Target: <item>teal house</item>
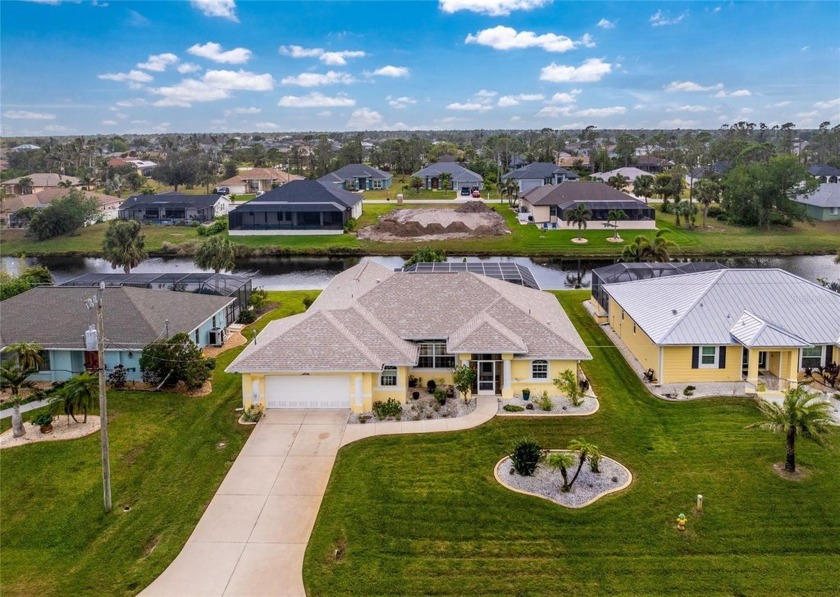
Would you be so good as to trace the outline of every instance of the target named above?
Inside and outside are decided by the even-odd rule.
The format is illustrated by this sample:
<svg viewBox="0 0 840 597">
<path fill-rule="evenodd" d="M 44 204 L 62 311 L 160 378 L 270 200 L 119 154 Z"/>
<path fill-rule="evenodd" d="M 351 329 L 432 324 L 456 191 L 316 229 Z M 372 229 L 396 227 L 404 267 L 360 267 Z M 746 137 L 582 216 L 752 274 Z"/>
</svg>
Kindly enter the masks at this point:
<svg viewBox="0 0 840 597">
<path fill-rule="evenodd" d="M 796 201 L 805 205 L 807 210 L 807 216 L 813 219 L 823 221 L 840 221 L 840 183 L 834 182 L 832 183 L 822 183 L 814 193 L 807 196 L 797 197 Z"/>
</svg>

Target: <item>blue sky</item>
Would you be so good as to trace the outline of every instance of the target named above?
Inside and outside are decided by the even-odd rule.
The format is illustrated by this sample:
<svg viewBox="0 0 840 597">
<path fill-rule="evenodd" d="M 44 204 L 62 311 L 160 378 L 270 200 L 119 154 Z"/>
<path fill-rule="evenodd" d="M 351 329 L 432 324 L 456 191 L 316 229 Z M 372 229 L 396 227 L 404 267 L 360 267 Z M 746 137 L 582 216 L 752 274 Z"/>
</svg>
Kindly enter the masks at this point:
<svg viewBox="0 0 840 597">
<path fill-rule="evenodd" d="M 149 1 L 145 2 L 43 0 L 22 2 L 0 1 L 0 110 L 3 135 L 245 131 L 359 130 L 366 129 L 581 128 L 592 123 L 600 128 L 714 128 L 741 120 L 814 127 L 824 120 L 840 123 L 840 2 L 562 2 L 547 0 L 452 0 L 409 2 L 250 2 L 238 0 Z"/>
</svg>

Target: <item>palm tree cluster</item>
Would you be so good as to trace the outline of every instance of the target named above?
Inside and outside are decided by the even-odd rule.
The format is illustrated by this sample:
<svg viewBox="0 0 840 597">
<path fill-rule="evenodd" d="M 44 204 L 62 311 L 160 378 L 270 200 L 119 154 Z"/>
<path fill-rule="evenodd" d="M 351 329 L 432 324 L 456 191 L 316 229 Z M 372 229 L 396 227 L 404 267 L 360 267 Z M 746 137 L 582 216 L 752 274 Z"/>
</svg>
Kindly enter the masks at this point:
<svg viewBox="0 0 840 597">
<path fill-rule="evenodd" d="M 549 468 L 560 471 L 563 481 L 561 488 L 561 492 L 569 492 L 577 479 L 585 462 L 589 461 L 590 469 L 594 474 L 600 472 L 599 467 L 602 457 L 599 447 L 583 439 L 573 439 L 569 445 L 569 451 L 577 453 L 577 468 L 570 481 L 569 476 L 569 470 L 574 464 L 574 455 L 569 452 L 562 452 L 550 453 L 545 460 Z"/>
<path fill-rule="evenodd" d="M 13 409 L 12 419 L 13 437 L 22 437 L 26 433 L 23 423 L 20 408 L 22 397 L 20 392 L 24 389 L 34 390 L 34 383 L 29 379 L 33 374 L 37 373 L 44 362 L 42 355 L 43 347 L 34 343 L 13 343 L 2 350 L 12 354 L 17 358 L 6 361 L 0 369 L 0 385 L 8 387 L 12 395 Z"/>
<path fill-rule="evenodd" d="M 103 255 L 111 264 L 112 268 L 122 267 L 126 274 L 130 273 L 132 268 L 136 267 L 149 256 L 145 249 L 145 238 L 141 231 L 141 223 L 135 220 L 113 220 L 106 231 L 103 243 Z"/>
<path fill-rule="evenodd" d="M 663 229 L 658 231 L 652 239 L 642 235 L 638 235 L 632 242 L 624 246 L 621 257 L 621 261 L 628 262 L 669 262 L 671 259 L 671 250 L 678 248 L 677 244 L 664 236 L 669 230 Z"/>
</svg>

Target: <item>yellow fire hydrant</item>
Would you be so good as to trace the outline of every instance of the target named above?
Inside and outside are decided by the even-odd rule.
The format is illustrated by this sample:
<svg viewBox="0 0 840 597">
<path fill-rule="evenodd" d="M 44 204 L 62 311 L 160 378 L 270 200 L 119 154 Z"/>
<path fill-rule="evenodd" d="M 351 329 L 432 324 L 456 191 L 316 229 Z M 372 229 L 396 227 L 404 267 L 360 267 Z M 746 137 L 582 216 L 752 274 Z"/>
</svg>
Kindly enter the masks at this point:
<svg viewBox="0 0 840 597">
<path fill-rule="evenodd" d="M 687 519 L 684 513 L 680 513 L 676 520 L 678 526 L 677 528 L 681 531 L 685 531 Z"/>
</svg>

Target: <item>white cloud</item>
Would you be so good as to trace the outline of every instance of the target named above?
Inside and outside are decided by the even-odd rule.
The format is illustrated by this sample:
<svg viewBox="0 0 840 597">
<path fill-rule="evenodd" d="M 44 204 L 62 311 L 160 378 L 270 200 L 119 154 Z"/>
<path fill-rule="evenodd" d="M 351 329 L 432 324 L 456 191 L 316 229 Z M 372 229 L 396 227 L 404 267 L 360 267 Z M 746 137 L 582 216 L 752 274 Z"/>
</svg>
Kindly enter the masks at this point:
<svg viewBox="0 0 840 597">
<path fill-rule="evenodd" d="M 246 108 L 238 107 L 230 109 L 224 111 L 224 115 L 227 117 L 234 115 L 256 114 L 261 113 L 262 109 L 255 107 L 250 107 Z"/>
<path fill-rule="evenodd" d="M 113 120 L 104 120 L 100 122 L 102 123 L 100 124 L 108 126 L 113 126 L 118 125 L 118 122 Z"/>
<path fill-rule="evenodd" d="M 659 126 L 663 128 L 694 128 L 698 125 L 698 121 L 693 120 L 673 119 L 671 120 L 664 120 L 659 122 Z"/>
<path fill-rule="evenodd" d="M 788 106 L 792 104 L 792 102 L 788 100 L 784 101 L 782 101 L 771 105 L 770 107 L 776 108 L 780 107 L 784 107 Z"/>
<path fill-rule="evenodd" d="M 139 70 L 132 70 L 126 73 L 107 73 L 98 75 L 98 79 L 109 80 L 119 82 L 123 82 L 146 83 L 152 81 L 153 77 L 147 73 Z"/>
<path fill-rule="evenodd" d="M 568 104 L 575 103 L 576 99 L 576 95 L 580 94 L 581 90 L 579 89 L 573 89 L 570 93 L 561 92 L 557 92 L 550 98 L 549 102 L 556 104 Z"/>
<path fill-rule="evenodd" d="M 128 12 L 129 16 L 127 24 L 132 27 L 145 27 L 149 25 L 150 21 L 144 16 L 138 12 L 130 9 L 126 12 Z"/>
<path fill-rule="evenodd" d="M 708 106 L 698 105 L 683 105 L 669 108 L 665 111 L 670 112 L 688 112 L 695 113 L 708 112 L 712 110 Z"/>
<path fill-rule="evenodd" d="M 593 47 L 594 44 L 590 35 L 586 34 L 577 42 L 566 36 L 552 33 L 538 34 L 531 31 L 519 31 L 510 27 L 500 25 L 495 27 L 479 31 L 476 35 L 470 34 L 465 38 L 465 43 L 483 45 L 499 50 L 505 50 L 535 48 L 540 48 L 548 52 L 562 53 L 576 48 L 582 45 L 586 47 Z"/>
<path fill-rule="evenodd" d="M 796 117 L 801 118 L 810 118 L 818 115 L 820 113 L 817 111 L 808 111 L 806 112 L 800 112 L 796 114 Z"/>
<path fill-rule="evenodd" d="M 125 100 L 121 100 L 116 102 L 116 106 L 127 108 L 141 106 L 147 103 L 144 98 L 137 98 L 135 99 Z M 115 108 L 111 108 L 112 111 L 117 111 Z"/>
<path fill-rule="evenodd" d="M 280 125 L 275 123 L 266 121 L 267 122 L 259 122 L 255 123 L 255 128 L 262 130 L 275 129 L 280 129 L 281 127 Z"/>
<path fill-rule="evenodd" d="M 543 94 L 521 94 L 517 95 L 510 95 L 499 98 L 497 105 L 500 107 L 509 107 L 518 105 L 520 102 L 537 101 L 541 101 L 545 99 Z"/>
<path fill-rule="evenodd" d="M 439 4 L 440 10 L 449 14 L 461 11 L 468 11 L 491 16 L 506 16 L 515 11 L 529 11 L 543 6 L 550 3 L 553 0 L 440 0 Z"/>
<path fill-rule="evenodd" d="M 407 96 L 395 97 L 390 95 L 385 98 L 390 106 L 397 109 L 403 109 L 411 105 L 416 104 L 416 99 Z"/>
<path fill-rule="evenodd" d="M 605 18 L 601 18 L 596 25 L 596 26 L 603 29 L 614 29 L 616 25 L 616 21 L 611 21 Z"/>
<path fill-rule="evenodd" d="M 255 91 L 271 91 L 275 85 L 271 74 L 257 74 L 239 69 L 239 71 L 221 70 L 208 70 L 201 79 L 185 79 L 176 85 L 157 88 L 149 90 L 155 94 L 164 97 L 153 104 L 158 107 L 189 107 L 194 102 L 203 102 L 220 100 L 230 97 L 230 91 L 236 90 Z"/>
<path fill-rule="evenodd" d="M 368 129 L 381 124 L 383 119 L 380 113 L 374 110 L 364 107 L 353 111 L 347 124 L 346 127 L 352 129 Z"/>
<path fill-rule="evenodd" d="M 625 114 L 627 110 L 625 106 L 613 106 L 615 107 L 596 108 L 592 108 L 580 110 L 573 113 L 577 116 L 590 117 L 601 117 Z"/>
<path fill-rule="evenodd" d="M 53 120 L 57 117 L 53 114 L 28 111 L 19 111 L 11 110 L 3 113 L 3 117 L 10 119 L 35 120 Z"/>
<path fill-rule="evenodd" d="M 810 45 L 806 45 L 801 48 L 800 51 L 805 52 L 807 52 L 811 47 Z"/>
<path fill-rule="evenodd" d="M 752 94 L 749 90 L 743 89 L 728 93 L 722 89 L 713 96 L 718 98 L 729 97 L 748 97 L 752 95 Z"/>
<path fill-rule="evenodd" d="M 281 83 L 285 85 L 294 85 L 304 87 L 313 87 L 325 85 L 344 84 L 351 84 L 357 81 L 351 74 L 334 71 L 329 71 L 326 73 L 304 73 L 294 76 L 288 76 L 282 79 Z"/>
<path fill-rule="evenodd" d="M 815 103 L 813 107 L 824 110 L 840 107 L 840 97 L 830 100 L 824 101 L 820 101 Z"/>
<path fill-rule="evenodd" d="M 464 102 L 466 103 L 455 102 L 446 106 L 447 109 L 461 111 L 470 111 L 485 112 L 490 110 L 493 108 L 486 103 L 474 102 Z"/>
<path fill-rule="evenodd" d="M 708 86 L 703 86 L 692 81 L 673 81 L 663 88 L 667 92 L 683 91 L 690 92 L 695 92 L 719 90 L 723 90 L 723 84 L 719 83 Z"/>
<path fill-rule="evenodd" d="M 44 127 L 44 130 L 48 132 L 54 132 L 58 133 L 67 132 L 73 129 L 66 126 L 60 125 L 49 125 Z"/>
<path fill-rule="evenodd" d="M 227 19 L 238 23 L 239 20 L 236 14 L 236 5 L 234 0 L 191 0 L 191 5 L 202 12 L 205 16 L 212 17 L 218 17 Z"/>
<path fill-rule="evenodd" d="M 591 58 L 584 61 L 580 67 L 561 65 L 553 63 L 541 69 L 540 80 L 557 83 L 568 82 L 595 82 L 600 80 L 605 75 L 611 72 L 613 66 L 599 58 Z"/>
<path fill-rule="evenodd" d="M 658 11 L 652 15 L 649 20 L 652 26 L 656 27 L 674 25 L 678 24 L 683 21 L 687 13 L 683 13 L 676 17 L 672 17 L 658 9 Z"/>
<path fill-rule="evenodd" d="M 365 74 L 368 76 L 381 76 L 395 78 L 401 78 L 410 76 L 410 71 L 407 67 L 387 65 Z"/>
<path fill-rule="evenodd" d="M 346 66 L 348 58 L 359 58 L 367 56 L 366 52 L 357 50 L 328 51 L 321 48 L 306 48 L 296 45 L 284 45 L 279 48 L 280 54 L 296 58 L 303 58 L 316 57 L 325 64 L 335 66 Z"/>
<path fill-rule="evenodd" d="M 333 97 L 327 96 L 319 92 L 314 92 L 304 96 L 284 96 L 279 100 L 278 105 L 282 107 L 295 108 L 317 108 L 352 107 L 356 104 L 355 100 L 341 93 Z"/>
<path fill-rule="evenodd" d="M 492 98 L 498 95 L 496 91 L 484 89 L 480 89 L 475 95 L 476 97 L 483 98 Z"/>
<path fill-rule="evenodd" d="M 177 66 L 177 71 L 182 74 L 188 74 L 196 72 L 202 69 L 201 67 L 193 63 L 184 63 Z"/>
<path fill-rule="evenodd" d="M 251 57 L 251 51 L 241 47 L 226 51 L 223 51 L 221 44 L 213 42 L 208 42 L 204 44 L 196 44 L 190 47 L 187 52 L 193 55 L 205 58 L 215 62 L 230 64 L 241 64 L 247 62 Z"/>
<path fill-rule="evenodd" d="M 176 63 L 178 61 L 178 57 L 174 54 L 170 53 L 161 53 L 163 54 L 150 55 L 145 63 L 137 63 L 137 68 L 159 72 L 165 71 L 168 65 Z"/>
<path fill-rule="evenodd" d="M 569 106 L 545 106 L 535 115 L 538 117 L 550 117 L 555 118 L 561 116 L 566 116 L 571 114 L 573 107 Z"/>
</svg>

